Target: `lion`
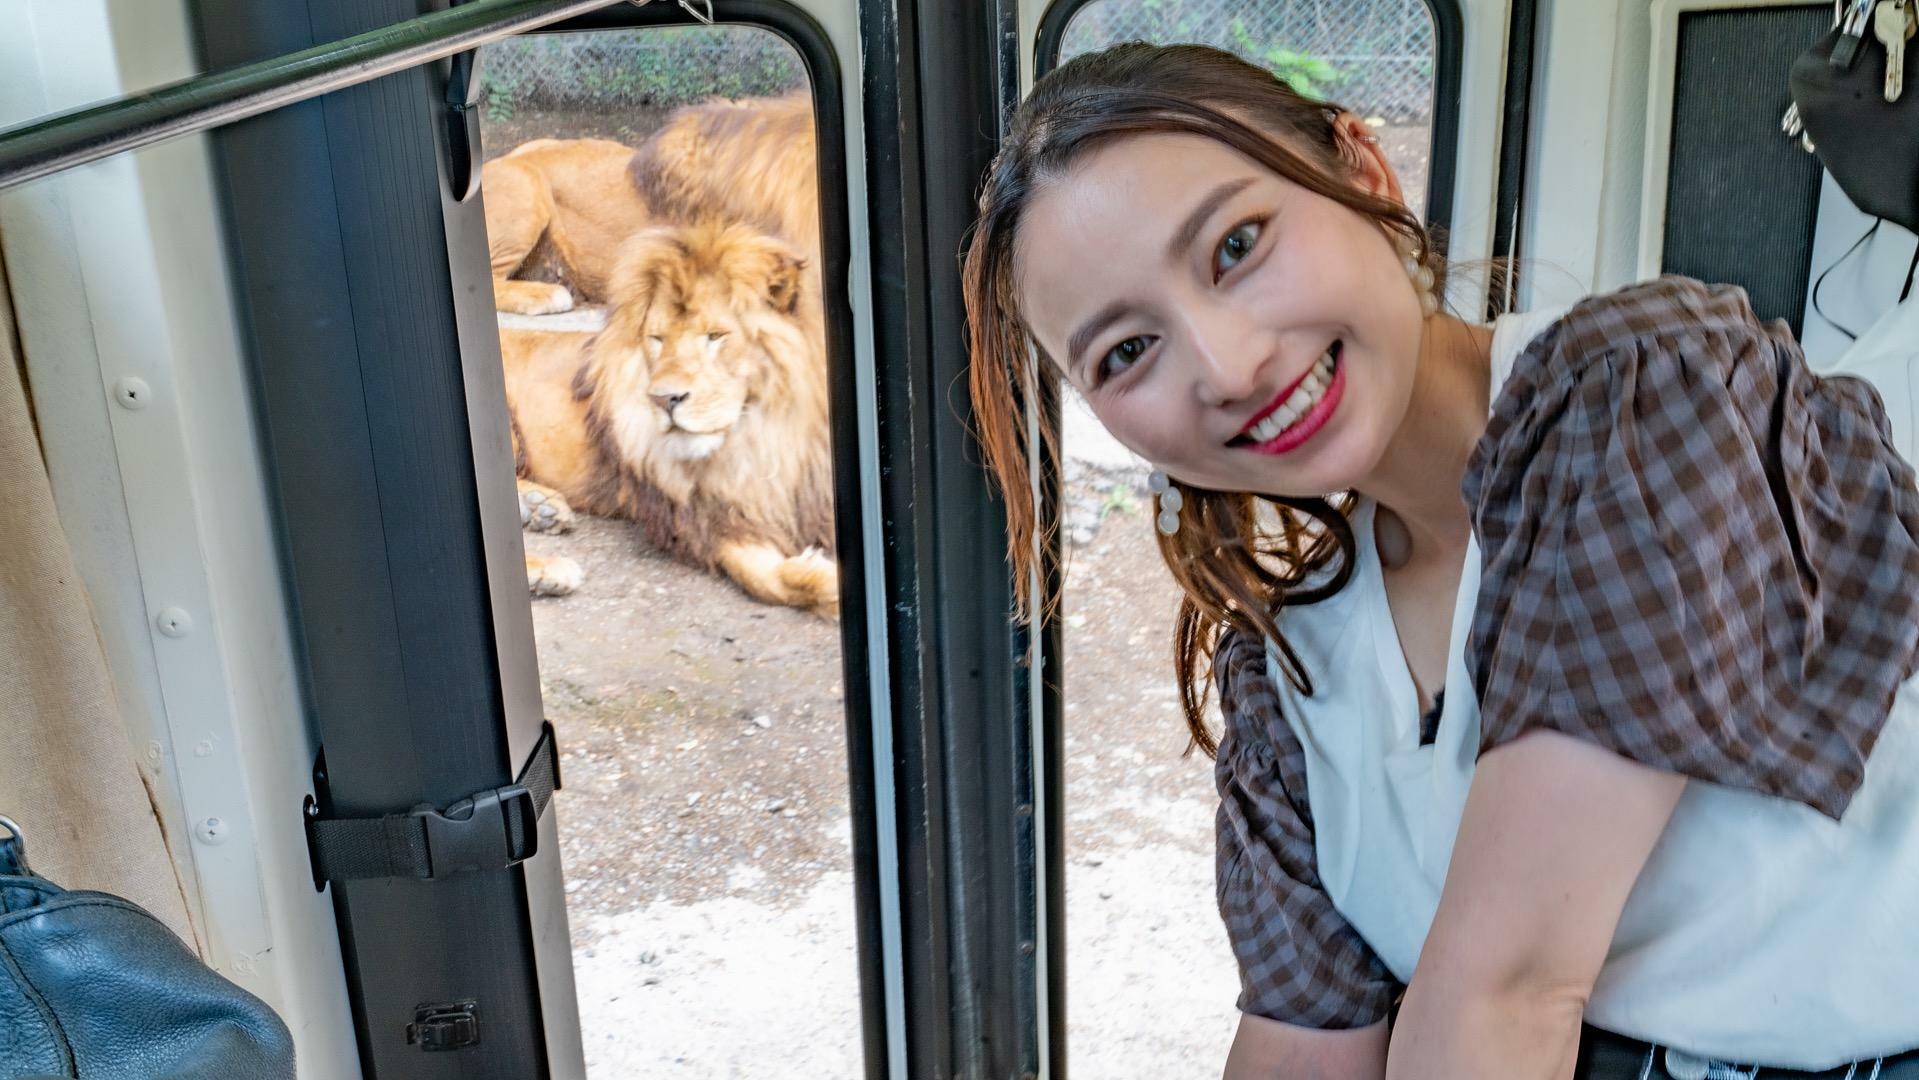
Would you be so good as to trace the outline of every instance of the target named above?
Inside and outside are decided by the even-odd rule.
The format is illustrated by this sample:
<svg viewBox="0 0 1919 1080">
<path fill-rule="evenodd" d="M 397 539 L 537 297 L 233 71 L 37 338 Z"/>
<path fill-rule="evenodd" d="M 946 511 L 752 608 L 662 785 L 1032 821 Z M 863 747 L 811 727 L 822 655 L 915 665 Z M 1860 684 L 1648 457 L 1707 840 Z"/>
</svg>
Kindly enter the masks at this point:
<svg viewBox="0 0 1919 1080">
<path fill-rule="evenodd" d="M 509 409 L 509 435 L 518 489 L 519 511 L 523 528 L 536 532 L 568 532 L 574 526 L 575 516 L 570 506 L 558 492 L 523 479 L 527 471 L 524 437 L 517 420 Z M 563 556 L 545 556 L 526 554 L 524 559 L 529 591 L 534 596 L 566 596 L 577 590 L 584 581 L 584 570 L 576 560 Z M 542 339 L 552 335 L 543 333 L 532 336 Z"/>
<path fill-rule="evenodd" d="M 627 241 L 609 282 L 609 322 L 597 333 L 502 330 L 507 397 L 524 491 L 591 513 L 636 521 L 659 550 L 705 570 L 722 572 L 754 599 L 837 616 L 839 591 L 834 536 L 827 369 L 820 298 L 808 285 L 807 261 L 791 244 L 741 223 L 713 222 L 647 228 Z"/>
<path fill-rule="evenodd" d="M 678 109 L 636 149 L 605 139 L 542 139 L 529 142 L 482 166 L 484 204 L 497 308 L 530 316 L 568 311 L 578 302 L 605 302 L 618 249 L 624 240 L 650 224 L 685 224 L 718 216 L 748 223 L 794 244 L 817 266 L 820 243 L 816 146 L 811 98 L 803 91 L 779 97 L 739 100 L 715 99 Z"/>
<path fill-rule="evenodd" d="M 674 110 L 664 125 L 645 140 L 629 162 L 632 183 L 656 219 L 686 224 L 717 217 L 742 222 L 792 243 L 817 267 L 820 255 L 820 216 L 814 112 L 809 93 L 800 90 L 780 97 L 738 100 L 716 99 Z"/>
<path fill-rule="evenodd" d="M 496 306 L 503 311 L 532 315 L 553 314 L 573 309 L 576 294 L 586 299 L 604 298 L 619 244 L 654 220 L 629 178 L 634 149 L 605 139 L 541 139 L 528 142 L 482 166 L 485 216 Z M 515 280 L 514 274 L 548 276 L 557 281 Z"/>
</svg>

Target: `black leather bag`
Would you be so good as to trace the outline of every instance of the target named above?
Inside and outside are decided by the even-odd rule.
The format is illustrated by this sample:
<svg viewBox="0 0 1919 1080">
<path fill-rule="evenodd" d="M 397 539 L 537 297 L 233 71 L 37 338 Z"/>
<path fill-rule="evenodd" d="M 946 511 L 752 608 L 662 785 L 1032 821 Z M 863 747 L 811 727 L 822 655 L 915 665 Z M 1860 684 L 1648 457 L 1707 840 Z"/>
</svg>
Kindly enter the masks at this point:
<svg viewBox="0 0 1919 1080">
<path fill-rule="evenodd" d="M 1842 32 L 1832 29 L 1794 62 L 1790 74 L 1791 96 L 1816 153 L 1846 195 L 1863 211 L 1919 233 L 1919 65 L 1919 49 L 1912 38 L 1904 43 L 1906 86 L 1896 103 L 1883 100 L 1888 54 L 1869 30 L 1848 63 L 1834 64 L 1831 59 Z"/>
<path fill-rule="evenodd" d="M 163 924 L 136 904 L 106 893 L 66 890 L 29 872 L 18 827 L 0 817 L 0 1080 L 294 1080 L 293 1043 L 284 1022 L 264 1003 L 208 968 Z"/>
</svg>

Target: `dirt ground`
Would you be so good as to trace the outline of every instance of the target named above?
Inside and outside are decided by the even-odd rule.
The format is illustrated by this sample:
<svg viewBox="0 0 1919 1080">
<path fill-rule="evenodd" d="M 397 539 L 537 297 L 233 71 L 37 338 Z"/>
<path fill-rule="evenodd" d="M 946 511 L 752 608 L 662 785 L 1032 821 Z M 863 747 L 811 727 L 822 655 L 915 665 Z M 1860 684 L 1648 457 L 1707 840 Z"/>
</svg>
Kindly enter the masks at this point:
<svg viewBox="0 0 1919 1080">
<path fill-rule="evenodd" d="M 595 1077 L 850 1077 L 860 1073 L 841 676 L 836 624 L 750 601 L 725 582 L 663 560 L 624 523 L 586 518 L 570 536 L 527 536 L 528 551 L 578 558 L 588 577 L 578 595 L 533 603 L 546 704 L 563 745 L 566 787 L 557 801 L 589 1061 Z M 1071 475 L 1075 544 L 1067 591 L 1069 1040 L 1079 1074 L 1094 1077 L 1216 1077 L 1231 1030 L 1235 980 L 1211 899 L 1211 779 L 1205 759 L 1180 757 L 1185 743 L 1169 676 L 1169 629 L 1175 595 L 1151 541 L 1143 474 L 1075 463 Z"/>
</svg>

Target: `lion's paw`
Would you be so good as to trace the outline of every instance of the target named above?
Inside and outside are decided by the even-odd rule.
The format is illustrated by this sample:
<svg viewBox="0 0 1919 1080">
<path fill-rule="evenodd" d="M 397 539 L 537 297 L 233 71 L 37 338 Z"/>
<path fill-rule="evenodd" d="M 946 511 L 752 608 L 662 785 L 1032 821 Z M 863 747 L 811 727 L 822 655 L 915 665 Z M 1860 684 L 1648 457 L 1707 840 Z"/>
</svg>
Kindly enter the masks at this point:
<svg viewBox="0 0 1919 1080">
<path fill-rule="evenodd" d="M 574 309 L 574 298 L 566 286 L 552 283 L 514 280 L 496 284 L 496 308 L 500 311 L 516 314 L 536 316 L 563 313 Z"/>
<path fill-rule="evenodd" d="M 522 479 L 518 484 L 519 509 L 523 527 L 531 532 L 567 532 L 574 526 L 575 515 L 565 498 L 557 491 Z"/>
<path fill-rule="evenodd" d="M 535 596 L 565 596 L 577 590 L 583 582 L 584 575 L 583 569 L 577 561 L 567 557 L 529 556 L 525 560 L 529 592 Z"/>
</svg>

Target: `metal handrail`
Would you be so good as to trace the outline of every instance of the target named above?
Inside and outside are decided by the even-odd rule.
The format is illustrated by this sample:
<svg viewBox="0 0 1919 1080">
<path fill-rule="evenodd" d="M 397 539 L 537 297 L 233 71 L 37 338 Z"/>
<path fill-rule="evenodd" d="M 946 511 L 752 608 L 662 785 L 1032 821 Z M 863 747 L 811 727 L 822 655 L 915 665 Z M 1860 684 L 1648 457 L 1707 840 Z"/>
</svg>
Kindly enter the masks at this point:
<svg viewBox="0 0 1919 1080">
<path fill-rule="evenodd" d="M 473 49 L 480 45 L 623 2 L 645 5 L 650 0 L 478 0 L 273 59 L 169 83 L 153 90 L 69 110 L 0 130 L 0 190 L 125 151 L 225 124 Z"/>
</svg>

